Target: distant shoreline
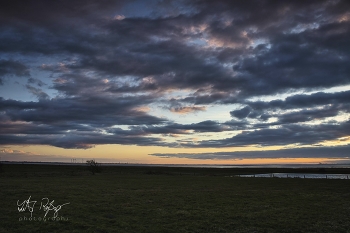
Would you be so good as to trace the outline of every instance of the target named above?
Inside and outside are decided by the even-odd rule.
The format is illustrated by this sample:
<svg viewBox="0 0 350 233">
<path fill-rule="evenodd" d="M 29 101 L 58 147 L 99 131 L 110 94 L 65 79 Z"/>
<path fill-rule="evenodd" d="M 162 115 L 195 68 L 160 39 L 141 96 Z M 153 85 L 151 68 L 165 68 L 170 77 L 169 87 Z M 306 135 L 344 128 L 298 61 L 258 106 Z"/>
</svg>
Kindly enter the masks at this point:
<svg viewBox="0 0 350 233">
<path fill-rule="evenodd" d="M 244 164 L 240 165 L 226 164 L 153 164 L 131 163 L 98 163 L 102 166 L 120 166 L 143 167 L 177 167 L 200 168 L 350 168 L 350 164 L 306 164 L 308 163 L 302 164 Z M 1 161 L 1 163 L 6 164 L 24 164 L 31 165 L 29 164 L 36 165 L 58 165 L 79 166 L 85 166 L 87 163 L 57 162 L 42 162 L 20 161 Z"/>
</svg>

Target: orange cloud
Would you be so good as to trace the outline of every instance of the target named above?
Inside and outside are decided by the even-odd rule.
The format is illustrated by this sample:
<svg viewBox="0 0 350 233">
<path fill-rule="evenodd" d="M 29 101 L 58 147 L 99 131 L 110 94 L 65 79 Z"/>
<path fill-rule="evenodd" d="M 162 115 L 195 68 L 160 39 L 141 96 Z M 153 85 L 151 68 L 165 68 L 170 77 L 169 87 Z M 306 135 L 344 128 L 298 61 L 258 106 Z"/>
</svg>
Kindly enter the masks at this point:
<svg viewBox="0 0 350 233">
<path fill-rule="evenodd" d="M 171 108 L 170 111 L 174 113 L 181 114 L 186 114 L 199 111 L 206 111 L 206 107 L 204 106 L 192 106 L 190 107 L 179 107 Z"/>
</svg>

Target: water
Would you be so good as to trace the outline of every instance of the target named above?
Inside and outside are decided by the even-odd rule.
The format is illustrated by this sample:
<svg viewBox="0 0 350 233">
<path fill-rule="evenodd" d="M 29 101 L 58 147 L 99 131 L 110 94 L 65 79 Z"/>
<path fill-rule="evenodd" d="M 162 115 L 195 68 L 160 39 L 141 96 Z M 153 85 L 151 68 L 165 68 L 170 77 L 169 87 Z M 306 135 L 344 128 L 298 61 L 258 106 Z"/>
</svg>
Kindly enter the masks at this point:
<svg viewBox="0 0 350 233">
<path fill-rule="evenodd" d="M 276 178 L 297 178 L 316 179 L 349 179 L 350 177 L 350 175 L 348 174 L 319 174 L 299 173 L 269 173 L 267 174 L 260 174 L 240 175 L 237 176 L 241 177 L 257 177 Z"/>
</svg>

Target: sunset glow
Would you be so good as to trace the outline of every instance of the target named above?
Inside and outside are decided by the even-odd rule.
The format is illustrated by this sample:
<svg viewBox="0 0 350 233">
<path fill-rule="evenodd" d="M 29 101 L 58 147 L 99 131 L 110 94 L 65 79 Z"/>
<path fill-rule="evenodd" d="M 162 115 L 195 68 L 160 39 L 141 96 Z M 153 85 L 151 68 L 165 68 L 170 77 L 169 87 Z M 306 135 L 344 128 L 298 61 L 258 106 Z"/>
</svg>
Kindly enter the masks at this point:
<svg viewBox="0 0 350 233">
<path fill-rule="evenodd" d="M 348 1 L 321 0 L 317 1 L 182 1 L 88 1 L 58 1 L 54 3 L 38 0 L 23 4 L 13 1 L 0 9 L 0 156 L 2 161 L 51 161 L 70 162 L 73 157 L 80 163 L 92 158 L 101 162 L 163 164 L 253 164 L 350 163 L 350 6 Z"/>
</svg>

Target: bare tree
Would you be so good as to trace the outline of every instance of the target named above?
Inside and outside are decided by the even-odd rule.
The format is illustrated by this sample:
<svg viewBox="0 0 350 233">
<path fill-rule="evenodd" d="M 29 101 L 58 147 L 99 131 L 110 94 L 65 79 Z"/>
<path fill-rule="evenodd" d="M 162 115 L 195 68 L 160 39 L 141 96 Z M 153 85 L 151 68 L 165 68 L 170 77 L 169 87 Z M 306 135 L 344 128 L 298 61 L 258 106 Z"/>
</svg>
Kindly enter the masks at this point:
<svg viewBox="0 0 350 233">
<path fill-rule="evenodd" d="M 93 175 L 95 175 L 95 173 L 100 173 L 101 171 L 101 169 L 100 164 L 99 164 L 94 160 L 87 160 L 86 163 L 88 167 L 88 169 L 91 173 L 92 172 Z"/>
</svg>

